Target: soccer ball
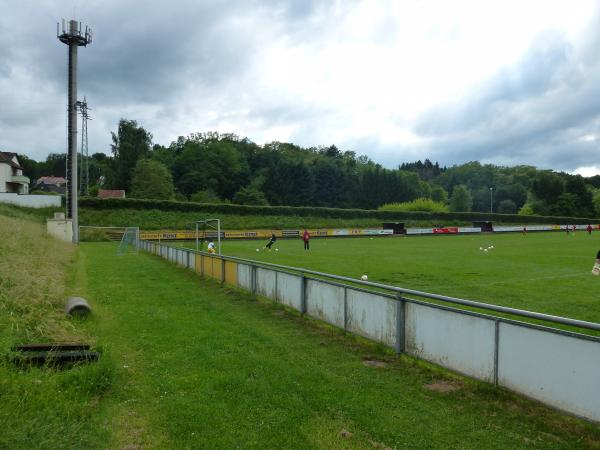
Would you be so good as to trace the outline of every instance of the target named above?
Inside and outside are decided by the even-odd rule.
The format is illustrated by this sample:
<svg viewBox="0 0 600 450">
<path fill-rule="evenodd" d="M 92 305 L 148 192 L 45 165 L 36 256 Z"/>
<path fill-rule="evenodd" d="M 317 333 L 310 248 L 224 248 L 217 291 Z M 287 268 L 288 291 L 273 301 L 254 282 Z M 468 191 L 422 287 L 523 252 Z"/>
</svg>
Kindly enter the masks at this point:
<svg viewBox="0 0 600 450">
<path fill-rule="evenodd" d="M 257 252 L 261 251 L 257 248 L 256 251 Z"/>
<path fill-rule="evenodd" d="M 487 248 L 482 251 L 487 252 L 488 252 L 488 249 Z"/>
<path fill-rule="evenodd" d="M 277 248 L 274 250 L 277 252 L 280 250 Z"/>
<path fill-rule="evenodd" d="M 362 281 L 366 281 L 368 280 L 368 276 L 365 274 L 366 275 L 362 275 L 361 278 Z"/>
<path fill-rule="evenodd" d="M 483 249 L 483 247 L 480 247 L 479 250 L 482 251 Z"/>
</svg>

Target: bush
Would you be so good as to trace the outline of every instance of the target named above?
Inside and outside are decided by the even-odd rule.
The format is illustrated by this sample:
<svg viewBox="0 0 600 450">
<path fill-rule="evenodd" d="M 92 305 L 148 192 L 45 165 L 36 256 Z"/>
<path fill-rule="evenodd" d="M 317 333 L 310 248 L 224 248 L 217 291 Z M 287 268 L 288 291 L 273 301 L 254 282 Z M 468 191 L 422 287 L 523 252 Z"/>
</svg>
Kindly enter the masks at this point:
<svg viewBox="0 0 600 450">
<path fill-rule="evenodd" d="M 575 222 L 586 223 L 600 223 L 600 219 L 504 214 L 494 214 L 479 212 L 455 212 L 451 213 L 435 212 L 387 211 L 314 207 L 264 206 L 228 204 L 206 204 L 186 202 L 136 199 L 108 199 L 86 198 L 80 200 L 79 205 L 83 208 L 88 208 L 94 210 L 110 210 L 129 209 L 192 212 L 197 212 L 207 215 L 217 214 L 241 216 L 283 216 L 316 217 L 340 219 L 359 219 L 366 218 L 377 219 L 382 222 L 393 221 L 411 221 L 449 223 L 453 221 L 465 222 L 480 221 L 492 221 L 500 223 L 533 224 L 571 224 Z"/>
<path fill-rule="evenodd" d="M 242 205 L 268 205 L 268 201 L 262 192 L 257 189 L 253 187 L 244 187 L 237 192 L 234 197 L 233 200 L 234 203 Z"/>
<path fill-rule="evenodd" d="M 381 211 L 409 211 L 432 212 L 448 212 L 448 208 L 446 204 L 426 198 L 419 198 L 410 202 L 394 203 L 385 204 L 378 208 Z"/>
<path fill-rule="evenodd" d="M 205 189 L 207 190 L 200 191 L 196 193 L 191 195 L 190 200 L 191 202 L 202 203 L 228 203 L 228 201 L 224 201 L 218 197 L 218 195 L 211 189 Z"/>
</svg>

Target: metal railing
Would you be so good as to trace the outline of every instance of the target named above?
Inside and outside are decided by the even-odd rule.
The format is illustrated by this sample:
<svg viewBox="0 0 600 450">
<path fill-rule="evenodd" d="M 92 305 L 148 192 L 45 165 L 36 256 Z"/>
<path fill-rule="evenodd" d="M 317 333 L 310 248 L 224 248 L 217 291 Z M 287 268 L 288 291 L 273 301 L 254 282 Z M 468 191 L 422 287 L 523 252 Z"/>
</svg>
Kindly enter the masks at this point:
<svg viewBox="0 0 600 450">
<path fill-rule="evenodd" d="M 399 352 L 404 352 L 475 378 L 503 386 L 574 414 L 600 422 L 600 337 L 480 312 L 487 311 L 588 330 L 600 331 L 600 324 L 409 289 L 301 268 L 203 252 L 149 241 L 140 241 L 141 247 L 199 273 L 263 296 L 350 332 L 387 345 Z M 479 310 L 458 309 L 456 305 Z"/>
</svg>

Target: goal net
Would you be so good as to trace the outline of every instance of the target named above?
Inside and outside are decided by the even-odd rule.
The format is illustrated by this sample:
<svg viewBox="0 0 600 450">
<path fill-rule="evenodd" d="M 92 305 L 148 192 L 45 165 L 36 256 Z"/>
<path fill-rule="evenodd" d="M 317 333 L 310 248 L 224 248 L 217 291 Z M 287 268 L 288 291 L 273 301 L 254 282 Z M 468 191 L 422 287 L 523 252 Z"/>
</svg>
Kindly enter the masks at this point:
<svg viewBox="0 0 600 450">
<path fill-rule="evenodd" d="M 139 227 L 110 227 L 88 226 L 79 226 L 79 232 L 80 242 L 118 242 L 119 244 L 117 251 L 118 255 L 129 252 L 137 252 L 139 241 Z"/>
<path fill-rule="evenodd" d="M 128 227 L 111 227 L 89 226 L 79 226 L 79 232 L 80 242 L 100 242 L 121 241 Z"/>
<path fill-rule="evenodd" d="M 127 227 L 123 235 L 118 248 L 117 253 L 119 255 L 130 252 L 138 252 L 139 232 L 139 227 Z"/>
</svg>

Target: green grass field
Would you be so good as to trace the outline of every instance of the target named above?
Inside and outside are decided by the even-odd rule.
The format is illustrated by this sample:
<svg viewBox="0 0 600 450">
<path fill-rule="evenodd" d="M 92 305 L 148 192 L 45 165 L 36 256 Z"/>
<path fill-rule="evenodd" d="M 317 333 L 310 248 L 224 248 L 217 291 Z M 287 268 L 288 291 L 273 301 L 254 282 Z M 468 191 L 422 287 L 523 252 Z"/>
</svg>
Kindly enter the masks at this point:
<svg viewBox="0 0 600 450">
<path fill-rule="evenodd" d="M 275 244 L 279 251 L 264 251 L 265 241 L 223 241 L 223 254 L 287 265 L 357 278 L 366 273 L 370 280 L 407 288 L 584 320 L 600 322 L 600 278 L 590 275 L 596 253 L 600 247 L 600 232 L 589 235 L 585 232 L 569 233 L 550 233 L 465 235 L 461 236 L 448 236 L 311 239 L 311 251 L 304 251 L 301 240 L 280 240 Z M 177 245 L 195 249 L 195 242 L 185 242 Z M 479 249 L 491 246 L 495 248 L 485 253 Z"/>
<path fill-rule="evenodd" d="M 269 302 L 258 302 L 244 294 L 200 278 L 194 273 L 147 254 L 116 256 L 114 244 L 82 244 L 79 259 L 85 278 L 79 287 L 93 303 L 94 319 L 84 325 L 88 333 L 96 336 L 114 370 L 112 385 L 101 395 L 97 411 L 85 423 L 103 423 L 95 437 L 99 448 L 145 448 L 170 449 L 193 448 L 379 449 L 388 448 L 598 448 L 600 441 L 600 428 L 559 413 L 505 391 L 449 373 L 406 356 L 398 357 L 388 350 L 292 314 Z"/>
<path fill-rule="evenodd" d="M 49 367 L 21 369 L 0 357 L 0 449 L 218 449 L 241 448 L 331 449 L 528 448 L 559 449 L 583 448 L 600 449 L 600 426 L 561 413 L 501 389 L 466 378 L 352 336 L 210 280 L 147 253 L 116 255 L 117 243 L 85 243 L 76 248 L 44 236 L 42 224 L 0 217 L 0 232 L 7 236 L 0 241 L 0 351 L 8 357 L 11 345 L 36 341 L 83 340 L 101 353 L 100 361 L 62 370 Z M 389 262 L 397 251 L 421 256 L 421 268 L 441 250 L 449 254 L 462 238 L 314 240 L 310 254 L 304 254 L 299 241 L 280 241 L 278 252 L 256 254 L 257 242 L 226 242 L 227 252 L 297 265 L 322 264 L 333 272 L 359 275 L 366 271 L 365 256 L 379 249 Z M 62 313 L 65 296 L 80 295 L 89 300 L 94 314 L 87 320 L 69 320 Z M 535 250 L 535 239 L 548 246 L 557 235 L 533 235 L 525 237 Z M 576 248 L 580 238 L 583 253 L 587 235 L 574 236 L 564 250 Z M 497 239 L 495 251 L 485 257 L 500 258 L 502 246 Z M 375 260 L 367 267 L 378 267 Z"/>
</svg>

